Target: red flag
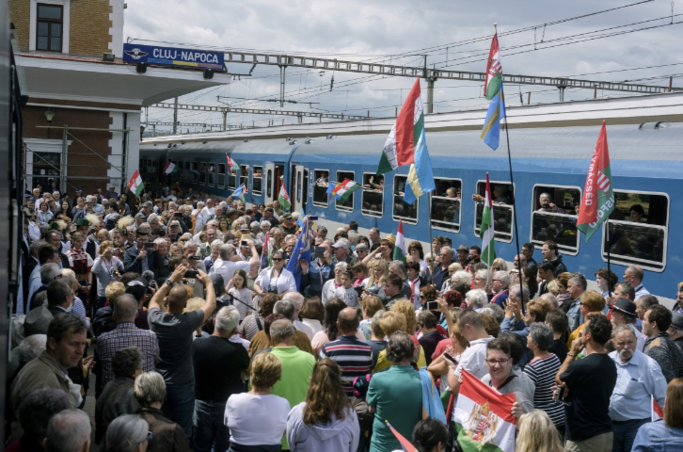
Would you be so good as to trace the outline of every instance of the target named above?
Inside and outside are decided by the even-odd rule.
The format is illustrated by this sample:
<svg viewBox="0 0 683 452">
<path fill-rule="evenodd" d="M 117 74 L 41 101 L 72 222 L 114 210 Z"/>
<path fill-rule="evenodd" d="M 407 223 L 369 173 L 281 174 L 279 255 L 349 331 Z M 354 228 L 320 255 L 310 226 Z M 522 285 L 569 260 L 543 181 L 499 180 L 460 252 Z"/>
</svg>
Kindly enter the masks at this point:
<svg viewBox="0 0 683 452">
<path fill-rule="evenodd" d="M 654 398 L 655 397 L 651 395 L 651 421 L 653 422 L 663 418 L 664 414 L 663 413 L 663 409 Z"/>
<path fill-rule="evenodd" d="M 400 433 L 393 427 L 391 425 L 386 419 L 385 421 L 388 427 L 399 441 L 404 452 L 418 452 L 416 448 Z"/>
</svg>

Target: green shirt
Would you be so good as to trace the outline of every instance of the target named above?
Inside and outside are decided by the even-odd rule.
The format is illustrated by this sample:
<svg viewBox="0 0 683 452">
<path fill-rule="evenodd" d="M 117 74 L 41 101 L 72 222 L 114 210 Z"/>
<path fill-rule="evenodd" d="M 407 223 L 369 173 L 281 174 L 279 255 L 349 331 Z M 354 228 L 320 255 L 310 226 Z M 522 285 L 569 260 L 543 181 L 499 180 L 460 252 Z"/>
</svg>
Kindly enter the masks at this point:
<svg viewBox="0 0 683 452">
<path fill-rule="evenodd" d="M 373 424 L 373 433 L 369 452 L 390 452 L 397 449 L 401 451 L 401 445 L 386 425 L 385 421 L 387 421 L 406 438 L 412 438 L 412 431 L 414 427 L 422 418 L 422 383 L 418 372 L 410 365 L 395 365 L 386 371 L 373 374 L 371 378 L 367 395 L 367 404 L 376 408 Z"/>
<path fill-rule="evenodd" d="M 291 408 L 306 400 L 309 383 L 316 361 L 314 357 L 309 353 L 302 351 L 294 345 L 288 347 L 274 347 L 270 352 L 280 360 L 282 367 L 282 377 L 274 386 L 271 393 L 284 398 L 289 402 Z M 286 436 L 283 436 L 282 443 L 282 449 L 289 449 L 287 442 Z"/>
</svg>

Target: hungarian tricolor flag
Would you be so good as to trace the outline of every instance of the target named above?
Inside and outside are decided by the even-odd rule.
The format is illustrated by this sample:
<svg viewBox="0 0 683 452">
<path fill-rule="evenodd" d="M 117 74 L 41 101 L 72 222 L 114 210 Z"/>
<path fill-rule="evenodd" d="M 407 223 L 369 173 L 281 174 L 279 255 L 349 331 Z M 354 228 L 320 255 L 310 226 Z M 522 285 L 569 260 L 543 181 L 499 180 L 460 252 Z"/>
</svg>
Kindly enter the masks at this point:
<svg viewBox="0 0 683 452">
<path fill-rule="evenodd" d="M 227 154 L 226 153 L 227 162 L 230 174 L 231 173 L 235 172 L 239 169 L 239 165 Z"/>
<path fill-rule="evenodd" d="M 142 180 L 138 170 L 136 170 L 132 176 L 129 182 L 128 186 L 129 190 L 137 196 L 141 195 L 144 189 L 144 184 Z"/>
<path fill-rule="evenodd" d="M 491 452 L 513 452 L 515 447 L 515 425 L 516 421 L 511 412 L 512 405 L 515 401 L 515 393 L 502 395 L 475 377 L 465 370 L 462 370 L 462 380 L 455 410 L 455 423 L 458 434 L 457 440 L 463 452 L 480 452 L 484 450 Z"/>
<path fill-rule="evenodd" d="M 269 243 L 269 232 L 265 232 L 265 238 L 263 244 L 261 256 L 261 269 L 267 268 L 272 265 L 272 261 L 270 256 Z"/>
<path fill-rule="evenodd" d="M 500 120 L 505 117 L 505 108 L 502 79 L 503 77 L 502 66 L 500 56 L 500 50 L 497 33 L 495 33 L 491 44 L 489 56 L 487 62 L 486 75 L 484 89 L 485 98 L 490 101 L 480 138 L 490 147 L 495 150 L 498 148 L 500 135 Z"/>
<path fill-rule="evenodd" d="M 245 198 L 244 196 L 248 191 L 245 185 L 246 184 L 242 184 L 230 195 L 234 198 L 238 198 L 239 199 L 243 202 L 245 202 Z"/>
<path fill-rule="evenodd" d="M 602 222 L 608 218 L 615 208 L 615 199 L 612 186 L 612 181 L 605 121 L 604 120 L 590 164 L 579 212 L 577 227 L 586 237 L 586 244 L 600 226 Z"/>
<path fill-rule="evenodd" d="M 281 184 L 280 190 L 279 192 L 278 201 L 281 205 L 284 210 L 289 211 L 291 208 L 291 204 L 289 196 L 286 190 L 284 180 L 283 180 Z"/>
<path fill-rule="evenodd" d="M 384 420 L 387 426 L 399 442 L 403 452 L 418 452 L 416 447 L 406 438 L 387 421 L 389 420 Z"/>
<path fill-rule="evenodd" d="M 354 181 L 348 180 L 350 179 L 345 179 L 342 183 L 337 186 L 333 191 L 333 193 L 338 200 L 342 203 L 346 202 L 353 193 L 360 188 L 360 185 Z"/>
<path fill-rule="evenodd" d="M 652 394 L 651 396 L 651 421 L 654 422 L 658 420 L 663 418 L 663 409 L 656 400 Z"/>
<path fill-rule="evenodd" d="M 482 241 L 481 250 L 482 248 L 481 261 L 484 262 L 489 268 L 492 264 L 496 257 L 495 253 L 494 226 L 494 215 L 492 203 L 492 194 L 489 179 L 489 175 L 487 172 L 486 177 L 486 189 L 483 213 L 481 222 L 480 235 Z"/>
<path fill-rule="evenodd" d="M 398 230 L 397 230 L 395 246 L 393 252 L 393 260 L 397 260 L 403 262 L 404 266 L 406 263 L 406 253 L 405 240 L 403 231 L 402 220 L 399 220 Z"/>
<path fill-rule="evenodd" d="M 410 164 L 411 166 L 408 174 L 404 197 L 404 201 L 409 204 L 414 203 L 417 198 L 435 189 L 433 173 L 425 138 L 423 105 L 421 100 L 420 81 L 418 77 L 407 97 L 386 141 L 377 171 L 380 175 L 396 169 L 401 166 Z"/>
<path fill-rule="evenodd" d="M 168 175 L 176 171 L 177 169 L 176 165 L 172 162 L 169 160 L 167 160 L 164 169 L 164 174 Z"/>
</svg>

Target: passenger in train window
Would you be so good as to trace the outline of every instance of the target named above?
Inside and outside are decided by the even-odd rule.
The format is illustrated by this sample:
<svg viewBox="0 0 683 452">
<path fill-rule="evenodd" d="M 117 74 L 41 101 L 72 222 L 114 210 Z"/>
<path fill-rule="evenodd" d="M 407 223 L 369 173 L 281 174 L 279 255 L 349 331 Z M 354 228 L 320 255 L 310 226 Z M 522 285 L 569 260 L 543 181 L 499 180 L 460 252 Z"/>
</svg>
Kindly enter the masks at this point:
<svg viewBox="0 0 683 452">
<path fill-rule="evenodd" d="M 454 187 L 451 187 L 446 190 L 446 197 L 449 198 L 460 199 L 461 197 L 461 190 L 459 190 Z"/>
<path fill-rule="evenodd" d="M 501 185 L 494 185 L 492 189 L 492 202 L 499 204 L 512 204 L 512 198 L 508 193 L 505 187 Z M 473 201 L 478 202 L 484 202 L 485 200 L 484 196 L 475 193 L 472 197 Z"/>
<path fill-rule="evenodd" d="M 543 212 L 550 212 L 557 213 L 566 214 L 566 211 L 560 208 L 555 204 L 553 202 L 551 195 L 548 193 L 542 193 L 539 197 L 539 202 L 540 208 L 536 211 Z"/>
<path fill-rule="evenodd" d="M 629 220 L 632 222 L 638 223 L 642 222 L 643 217 L 645 214 L 643 207 L 639 204 L 635 204 L 630 207 L 629 212 Z"/>
</svg>

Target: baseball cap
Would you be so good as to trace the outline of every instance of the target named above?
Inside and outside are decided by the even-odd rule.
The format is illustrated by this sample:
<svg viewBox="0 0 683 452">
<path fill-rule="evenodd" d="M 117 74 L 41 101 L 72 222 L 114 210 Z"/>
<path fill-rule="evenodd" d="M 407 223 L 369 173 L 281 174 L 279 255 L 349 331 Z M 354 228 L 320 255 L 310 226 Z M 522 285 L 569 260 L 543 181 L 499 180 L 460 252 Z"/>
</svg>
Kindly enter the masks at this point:
<svg viewBox="0 0 683 452">
<path fill-rule="evenodd" d="M 349 243 L 346 241 L 341 239 L 332 245 L 333 248 L 343 248 L 347 250 L 349 249 Z"/>
<path fill-rule="evenodd" d="M 683 314 L 677 313 L 673 313 L 672 318 L 671 327 L 675 328 L 676 330 L 683 331 Z"/>
</svg>

